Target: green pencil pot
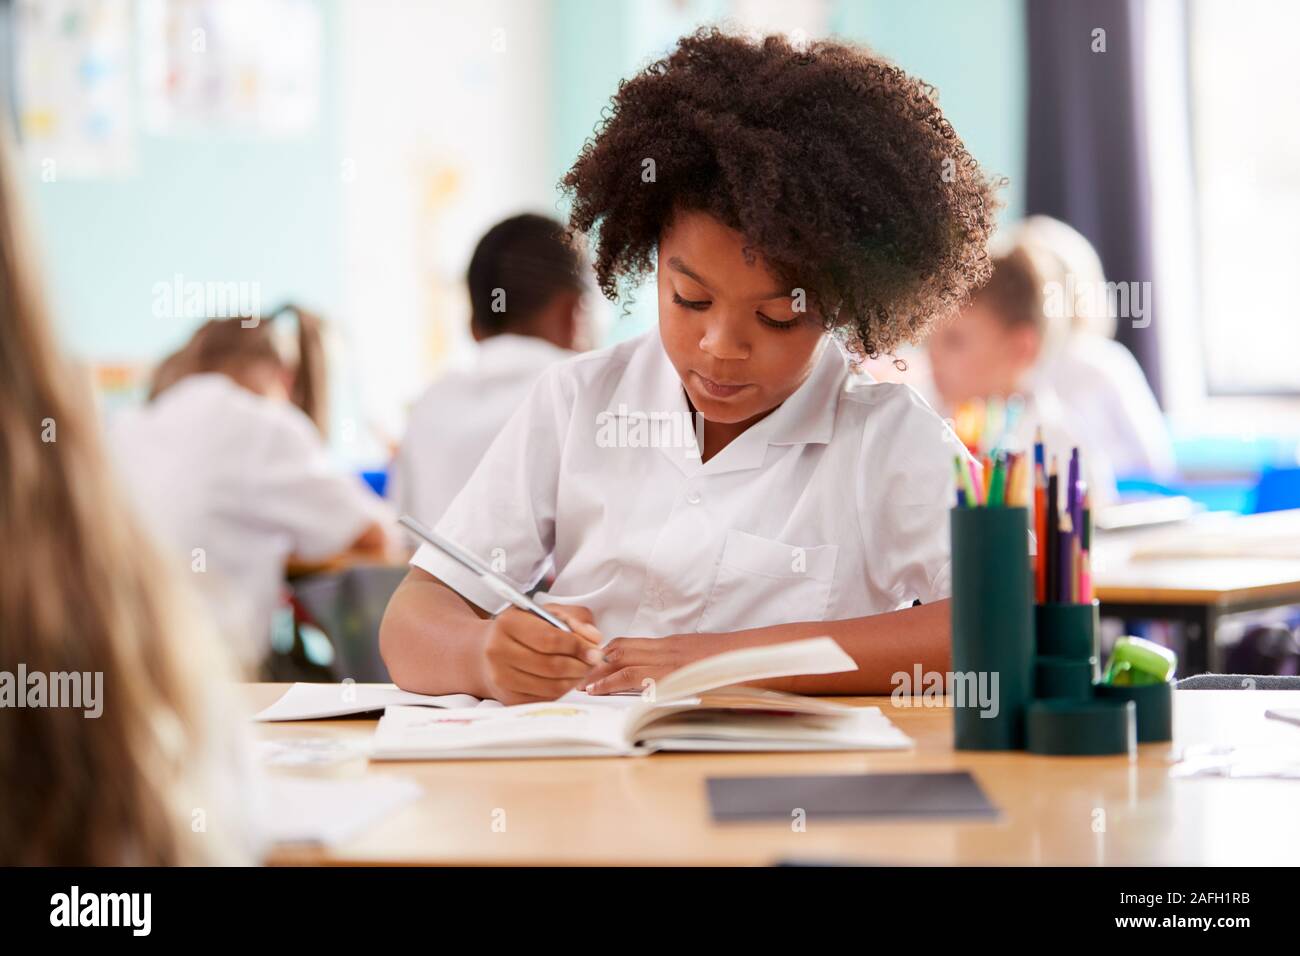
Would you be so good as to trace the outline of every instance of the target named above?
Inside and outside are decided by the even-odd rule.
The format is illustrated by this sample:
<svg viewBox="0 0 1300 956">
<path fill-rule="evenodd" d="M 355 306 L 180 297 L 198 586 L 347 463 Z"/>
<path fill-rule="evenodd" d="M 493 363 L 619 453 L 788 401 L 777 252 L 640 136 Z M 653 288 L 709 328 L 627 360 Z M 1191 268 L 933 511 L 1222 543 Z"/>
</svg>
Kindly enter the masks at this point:
<svg viewBox="0 0 1300 956">
<path fill-rule="evenodd" d="M 1097 664 L 1096 659 L 1076 659 L 1038 655 L 1035 659 L 1035 681 L 1033 695 L 1035 699 L 1086 699 L 1093 697 L 1093 685 Z"/>
<path fill-rule="evenodd" d="M 954 675 L 954 747 L 959 750 L 1023 750 L 1025 739 L 1025 712 L 1033 690 L 1034 644 L 1032 604 L 1032 583 L 1028 553 L 1028 514 L 1025 508 L 978 508 L 952 508 L 950 518 L 953 589 L 951 606 L 952 664 Z"/>
<path fill-rule="evenodd" d="M 1099 683 L 1094 686 L 1094 693 L 1099 698 L 1134 702 L 1136 709 L 1136 730 L 1138 743 L 1168 742 L 1172 740 L 1173 720 L 1172 708 L 1174 695 L 1172 681 L 1154 684 L 1125 686 Z"/>
<path fill-rule="evenodd" d="M 1095 600 L 1087 604 L 1048 603 L 1035 605 L 1035 620 L 1037 653 L 1045 657 L 1056 657 L 1077 660 L 1090 660 L 1098 657 L 1098 646 L 1100 630 L 1099 615 L 1099 602 Z M 1093 674 L 1094 680 L 1100 675 Z"/>
<path fill-rule="evenodd" d="M 1084 699 L 1054 699 L 1033 701 L 1027 712 L 1027 748 L 1031 753 L 1055 756 L 1078 756 L 1133 755 L 1136 751 L 1136 721 L 1135 708 L 1132 702 L 1094 698 Z"/>
</svg>

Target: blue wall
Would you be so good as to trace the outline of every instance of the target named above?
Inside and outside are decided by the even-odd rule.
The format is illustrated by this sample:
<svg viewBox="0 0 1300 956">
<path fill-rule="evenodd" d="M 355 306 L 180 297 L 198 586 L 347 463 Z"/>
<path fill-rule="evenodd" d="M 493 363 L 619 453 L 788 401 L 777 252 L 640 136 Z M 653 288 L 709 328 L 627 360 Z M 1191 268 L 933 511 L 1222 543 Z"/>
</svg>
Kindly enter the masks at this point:
<svg viewBox="0 0 1300 956">
<path fill-rule="evenodd" d="M 991 175 L 1008 177 L 1002 222 L 1012 221 L 1023 215 L 1027 92 L 1027 57 L 1023 0 L 908 0 L 905 4 L 891 0 L 840 0 L 831 21 L 833 32 L 867 44 L 911 73 L 938 87 L 940 105 L 971 153 Z"/>
<path fill-rule="evenodd" d="M 308 135 L 282 140 L 228 137 L 156 137 L 137 133 L 137 170 L 126 178 L 43 183 L 35 173 L 28 178 L 27 194 L 41 243 L 44 272 L 65 344 L 76 354 L 96 361 L 153 359 L 183 341 L 196 322 L 153 317 L 153 286 L 181 273 L 187 281 L 258 281 L 263 311 L 289 296 L 328 313 L 341 298 L 341 206 L 337 78 L 339 23 L 334 0 L 322 0 L 322 84 L 319 125 Z"/>
<path fill-rule="evenodd" d="M 152 315 L 153 286 L 179 272 L 189 280 L 260 282 L 263 308 L 291 296 L 328 313 L 341 299 L 342 228 L 339 69 L 343 46 L 337 0 L 320 0 L 323 18 L 321 114 L 316 129 L 289 141 L 224 137 L 159 138 L 140 133 L 137 138 L 138 169 L 126 179 L 43 183 L 31 175 L 28 190 L 41 242 L 46 275 L 66 343 L 76 353 L 99 361 L 152 359 L 182 341 L 193 322 L 159 320 Z M 971 152 L 992 172 L 1011 177 L 1004 220 L 1023 210 L 1025 60 L 1022 0 L 908 0 L 840 0 L 832 5 L 831 31 L 868 44 L 939 87 L 941 103 Z M 696 0 L 677 7 L 658 0 L 550 0 L 550 138 L 540 153 L 552 181 L 560 178 L 594 128 L 619 79 L 669 47 L 676 36 L 726 13 L 726 0 Z M 614 335 L 629 334 L 653 319 L 642 304 Z"/>
</svg>

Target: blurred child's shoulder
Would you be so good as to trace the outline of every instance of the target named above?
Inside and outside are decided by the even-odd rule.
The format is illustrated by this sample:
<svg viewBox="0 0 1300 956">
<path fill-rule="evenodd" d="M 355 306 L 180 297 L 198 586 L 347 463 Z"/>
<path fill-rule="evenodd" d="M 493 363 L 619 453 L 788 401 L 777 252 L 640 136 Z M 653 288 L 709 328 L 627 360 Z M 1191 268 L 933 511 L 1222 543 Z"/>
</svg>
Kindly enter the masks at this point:
<svg viewBox="0 0 1300 956">
<path fill-rule="evenodd" d="M 627 373 L 629 368 L 639 356 L 643 360 L 655 348 L 660 348 L 656 331 L 652 331 L 598 349 L 582 352 L 559 361 L 548 367 L 547 374 L 563 386 L 575 387 L 584 392 L 604 387 L 612 389 Z"/>
<path fill-rule="evenodd" d="M 932 418 L 940 421 L 940 416 L 923 396 L 912 386 L 906 383 L 877 381 L 865 372 L 855 371 L 851 368 L 845 380 L 843 394 L 847 407 L 859 409 L 858 414 L 878 416 L 895 416 L 903 418 Z"/>
<path fill-rule="evenodd" d="M 884 443 L 895 452 L 905 452 L 944 462 L 947 468 L 960 444 L 950 426 L 915 388 L 908 384 L 892 382 L 878 382 L 863 374 L 850 372 L 845 383 L 840 406 L 842 419 L 851 430 L 861 432 L 864 444 Z M 902 460 L 909 456 L 896 456 L 894 460 Z"/>
<path fill-rule="evenodd" d="M 307 414 L 291 402 L 261 395 L 247 389 L 221 373 L 204 373 L 186 378 L 162 394 L 165 400 L 170 392 L 176 391 L 181 404 L 189 405 L 187 413 L 210 429 L 219 421 L 229 430 L 241 431 L 247 436 L 260 431 L 282 435 L 287 432 L 299 437 L 318 439 L 319 435 Z"/>
</svg>

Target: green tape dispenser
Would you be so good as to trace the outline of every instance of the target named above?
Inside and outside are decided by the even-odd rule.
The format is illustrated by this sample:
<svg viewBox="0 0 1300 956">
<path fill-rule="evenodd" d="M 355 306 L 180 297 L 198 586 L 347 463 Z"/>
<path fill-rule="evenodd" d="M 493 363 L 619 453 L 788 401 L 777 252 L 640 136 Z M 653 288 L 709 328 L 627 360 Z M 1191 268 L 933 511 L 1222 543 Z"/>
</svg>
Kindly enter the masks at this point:
<svg viewBox="0 0 1300 956">
<path fill-rule="evenodd" d="M 1167 683 L 1174 674 L 1177 663 L 1177 655 L 1171 650 L 1141 638 L 1126 636 L 1118 639 L 1111 654 L 1102 683 L 1116 686 L 1136 686 Z"/>
</svg>

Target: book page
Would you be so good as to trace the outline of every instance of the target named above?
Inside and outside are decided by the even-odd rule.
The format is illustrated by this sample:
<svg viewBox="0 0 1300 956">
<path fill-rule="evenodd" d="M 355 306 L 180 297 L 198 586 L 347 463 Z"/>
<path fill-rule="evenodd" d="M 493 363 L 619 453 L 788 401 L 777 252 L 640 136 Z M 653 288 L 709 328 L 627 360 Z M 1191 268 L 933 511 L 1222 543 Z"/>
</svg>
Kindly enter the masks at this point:
<svg viewBox="0 0 1300 956">
<path fill-rule="evenodd" d="M 659 681 L 656 690 L 657 701 L 668 702 L 676 697 L 693 696 L 705 691 L 733 684 L 791 676 L 852 671 L 857 669 L 856 663 L 830 637 L 819 637 L 779 644 L 747 648 L 726 652 L 688 664 Z"/>
<path fill-rule="evenodd" d="M 724 750 L 728 749 L 786 751 L 855 749 L 900 749 L 910 747 L 912 742 L 875 707 L 847 709 L 850 713 L 838 714 L 695 709 L 672 714 L 649 724 L 638 736 L 638 742 L 655 744 L 662 750 Z"/>
<path fill-rule="evenodd" d="M 616 754 L 628 751 L 623 732 L 625 708 L 594 703 L 560 701 L 490 708 L 443 710 L 405 706 L 390 707 L 379 722 L 374 739 L 374 751 L 377 756 L 394 756 L 424 754 L 432 756 L 447 752 L 490 752 L 499 748 L 544 750 L 576 745 Z"/>
<path fill-rule="evenodd" d="M 499 701 L 488 699 L 482 700 L 468 694 L 424 695 L 402 690 L 393 684 L 300 683 L 294 684 L 276 701 L 253 717 L 257 721 L 291 721 L 321 719 L 382 711 L 390 706 L 422 706 L 454 709 L 475 707 L 498 708 L 502 706 Z M 612 708 L 629 708 L 641 699 L 636 695 L 615 695 L 593 697 L 575 689 L 559 699 L 570 702 L 595 703 Z"/>
</svg>

